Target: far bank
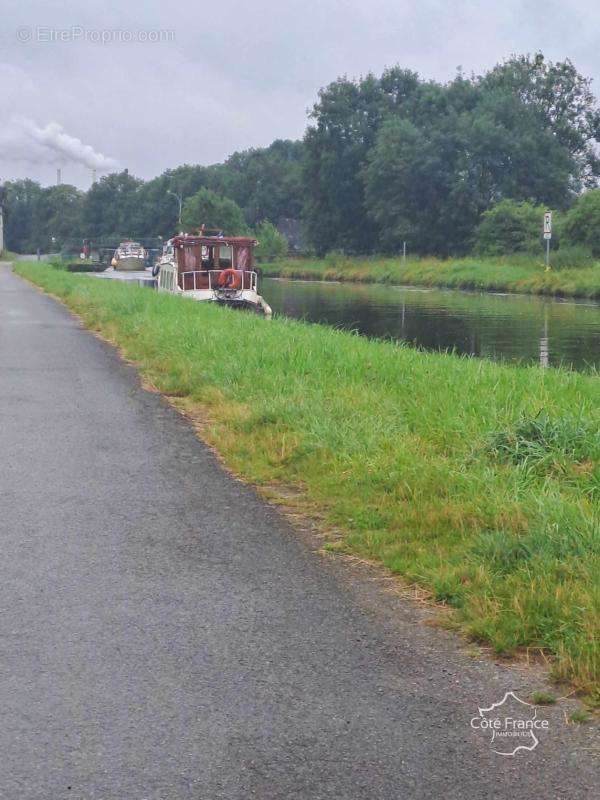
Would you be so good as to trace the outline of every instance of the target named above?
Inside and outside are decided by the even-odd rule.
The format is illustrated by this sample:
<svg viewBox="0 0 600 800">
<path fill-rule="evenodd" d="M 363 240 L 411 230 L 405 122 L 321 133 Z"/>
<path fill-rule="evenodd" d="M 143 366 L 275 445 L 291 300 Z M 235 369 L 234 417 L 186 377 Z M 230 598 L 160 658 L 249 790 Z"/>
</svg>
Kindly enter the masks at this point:
<svg viewBox="0 0 600 800">
<path fill-rule="evenodd" d="M 354 257 L 335 254 L 321 259 L 315 258 L 288 259 L 260 265 L 264 276 L 304 280 L 340 281 L 453 288 L 486 291 L 499 291 L 560 297 L 572 297 L 600 299 L 600 265 L 597 261 L 591 266 L 556 266 L 547 271 L 541 257 L 537 259 L 527 256 L 517 256 L 502 258 L 483 258 L 469 257 L 460 259 L 408 258 L 404 264 L 401 257 Z"/>
</svg>

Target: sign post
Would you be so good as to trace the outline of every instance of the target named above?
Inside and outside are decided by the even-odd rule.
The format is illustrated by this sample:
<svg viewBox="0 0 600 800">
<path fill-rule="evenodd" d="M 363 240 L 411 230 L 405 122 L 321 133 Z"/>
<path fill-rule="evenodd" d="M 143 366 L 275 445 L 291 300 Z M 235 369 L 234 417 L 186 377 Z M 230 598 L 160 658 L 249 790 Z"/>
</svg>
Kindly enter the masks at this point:
<svg viewBox="0 0 600 800">
<path fill-rule="evenodd" d="M 544 214 L 543 231 L 543 236 L 546 243 L 546 271 L 551 270 L 550 263 L 550 243 L 552 236 L 552 212 L 547 210 Z"/>
</svg>

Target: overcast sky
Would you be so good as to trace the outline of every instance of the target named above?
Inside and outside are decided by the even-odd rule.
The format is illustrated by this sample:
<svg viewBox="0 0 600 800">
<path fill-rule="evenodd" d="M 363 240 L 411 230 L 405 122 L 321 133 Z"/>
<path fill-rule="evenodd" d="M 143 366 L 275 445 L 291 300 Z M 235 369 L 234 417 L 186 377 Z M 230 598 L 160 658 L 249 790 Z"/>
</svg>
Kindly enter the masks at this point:
<svg viewBox="0 0 600 800">
<path fill-rule="evenodd" d="M 46 183 L 55 181 L 58 147 L 73 155 L 62 157 L 63 180 L 87 188 L 92 176 L 87 164 L 98 163 L 100 173 L 116 165 L 146 179 L 180 163 L 215 163 L 235 150 L 267 145 L 275 138 L 301 138 L 307 123 L 306 111 L 315 101 L 318 89 L 342 74 L 355 76 L 398 64 L 440 81 L 452 78 L 460 64 L 466 73 L 482 71 L 511 54 L 541 50 L 553 60 L 571 58 L 582 73 L 595 79 L 594 86 L 600 95 L 600 49 L 598 45 L 599 7 L 589 0 L 575 0 L 568 3 L 551 0 L 506 0 L 502 3 L 467 0 L 260 0 L 253 1 L 129 0 L 125 7 L 110 9 L 104 0 L 0 0 L 0 180 L 28 176 Z"/>
</svg>

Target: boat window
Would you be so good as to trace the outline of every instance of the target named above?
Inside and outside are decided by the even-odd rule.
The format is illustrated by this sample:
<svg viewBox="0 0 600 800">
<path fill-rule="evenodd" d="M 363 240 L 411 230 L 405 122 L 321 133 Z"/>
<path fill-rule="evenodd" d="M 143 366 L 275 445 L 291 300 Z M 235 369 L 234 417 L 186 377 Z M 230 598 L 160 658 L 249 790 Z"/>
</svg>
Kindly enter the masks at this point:
<svg viewBox="0 0 600 800">
<path fill-rule="evenodd" d="M 196 245 L 189 245 L 183 248 L 183 265 L 186 271 L 192 271 L 198 269 L 201 263 L 201 256 L 200 247 Z"/>
<path fill-rule="evenodd" d="M 223 268 L 231 267 L 232 263 L 232 250 L 231 246 L 220 245 L 220 267 Z"/>
<path fill-rule="evenodd" d="M 251 265 L 251 248 L 247 246 L 240 246 L 237 250 L 237 259 L 236 269 L 249 269 Z"/>
</svg>

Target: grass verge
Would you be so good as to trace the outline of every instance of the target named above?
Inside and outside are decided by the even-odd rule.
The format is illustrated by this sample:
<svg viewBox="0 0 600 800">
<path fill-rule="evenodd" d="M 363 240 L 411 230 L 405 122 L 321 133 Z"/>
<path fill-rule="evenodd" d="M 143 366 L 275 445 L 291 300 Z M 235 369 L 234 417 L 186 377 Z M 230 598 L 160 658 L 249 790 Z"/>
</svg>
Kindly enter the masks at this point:
<svg viewBox="0 0 600 800">
<path fill-rule="evenodd" d="M 530 646 L 552 655 L 554 675 L 591 694 L 598 692 L 600 669 L 600 386 L 597 376 L 506 365 L 418 351 L 402 345 L 369 340 L 329 328 L 277 317 L 272 321 L 126 285 L 58 271 L 42 264 L 18 263 L 15 271 L 64 301 L 89 326 L 115 342 L 159 390 L 209 415 L 204 434 L 234 471 L 260 487 L 276 483 L 297 489 L 301 509 L 320 516 L 334 535 L 328 547 L 377 560 L 408 581 L 426 588 L 437 601 L 454 607 L 456 624 L 473 639 L 490 644 L 501 655 Z"/>
<path fill-rule="evenodd" d="M 594 299 L 600 299 L 600 266 L 554 269 L 546 273 L 541 259 L 537 260 L 526 256 L 517 256 L 503 259 L 473 258 L 441 260 L 433 258 L 408 259 L 405 265 L 400 259 L 375 257 L 370 258 L 348 257 L 335 254 L 323 259 L 297 259 L 261 265 L 262 272 L 265 276 L 312 280 L 328 280 L 377 283 L 494 291 L 503 291 L 541 295 L 582 297 Z"/>
</svg>

